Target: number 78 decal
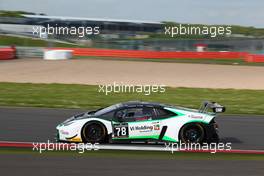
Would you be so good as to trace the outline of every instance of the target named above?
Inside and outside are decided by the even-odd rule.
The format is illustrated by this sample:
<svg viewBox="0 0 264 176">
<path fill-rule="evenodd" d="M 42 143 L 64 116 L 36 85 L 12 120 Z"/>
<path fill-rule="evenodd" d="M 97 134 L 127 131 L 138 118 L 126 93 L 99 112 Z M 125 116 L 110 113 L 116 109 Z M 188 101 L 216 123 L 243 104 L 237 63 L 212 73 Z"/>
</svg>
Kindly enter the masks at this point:
<svg viewBox="0 0 264 176">
<path fill-rule="evenodd" d="M 127 137 L 129 136 L 128 124 L 126 123 L 122 124 L 115 124 L 113 125 L 114 137 L 118 138 Z"/>
</svg>

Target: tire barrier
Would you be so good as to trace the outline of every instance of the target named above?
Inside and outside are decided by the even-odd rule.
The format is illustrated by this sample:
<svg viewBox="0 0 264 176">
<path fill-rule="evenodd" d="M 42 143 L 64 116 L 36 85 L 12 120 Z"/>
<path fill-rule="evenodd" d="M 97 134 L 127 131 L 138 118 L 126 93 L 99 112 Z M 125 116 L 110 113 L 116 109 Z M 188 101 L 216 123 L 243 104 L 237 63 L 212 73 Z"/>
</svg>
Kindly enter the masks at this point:
<svg viewBox="0 0 264 176">
<path fill-rule="evenodd" d="M 245 58 L 246 63 L 247 62 L 253 62 L 257 63 L 264 62 L 264 55 L 250 54 Z"/>
<path fill-rule="evenodd" d="M 166 51 L 149 51 L 127 50 L 106 49 L 84 48 L 51 48 L 54 49 L 58 49 L 73 50 L 73 55 L 76 56 L 87 56 L 104 57 L 108 57 L 129 58 L 136 58 L 157 59 L 240 59 L 245 57 L 248 53 L 244 52 L 188 52 L 182 51 L 178 52 Z"/>
<path fill-rule="evenodd" d="M 13 48 L 0 48 L 0 60 L 8 60 L 15 59 L 16 57 L 16 50 Z"/>
<path fill-rule="evenodd" d="M 247 52 L 188 52 L 182 51 L 178 52 L 168 51 L 150 51 L 128 50 L 105 49 L 87 48 L 50 48 L 46 49 L 38 47 L 17 47 L 17 49 L 15 50 L 11 48 L 0 48 L 0 60 L 14 59 L 17 51 L 18 57 L 43 57 L 43 53 L 47 50 L 71 50 L 73 56 L 88 56 L 101 57 L 132 58 L 136 58 L 141 59 L 139 58 L 154 59 L 241 59 L 247 62 L 264 62 L 264 55 L 258 54 L 251 54 Z"/>
</svg>

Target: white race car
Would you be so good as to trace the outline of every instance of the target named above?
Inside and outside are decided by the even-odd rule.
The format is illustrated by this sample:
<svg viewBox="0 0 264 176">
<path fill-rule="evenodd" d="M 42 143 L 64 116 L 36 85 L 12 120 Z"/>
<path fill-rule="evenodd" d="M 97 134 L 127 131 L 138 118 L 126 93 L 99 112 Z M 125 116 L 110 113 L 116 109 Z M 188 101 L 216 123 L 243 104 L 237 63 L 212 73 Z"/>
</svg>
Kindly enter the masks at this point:
<svg viewBox="0 0 264 176">
<path fill-rule="evenodd" d="M 173 142 L 178 142 L 191 143 L 218 142 L 217 125 L 215 122 L 216 113 L 225 111 L 226 108 L 214 102 L 204 102 L 199 110 L 190 109 L 186 108 L 154 103 L 135 101 L 130 101 L 132 102 L 120 103 L 104 108 L 79 114 L 68 119 L 57 126 L 57 141 L 68 142 L 100 143 L 107 143 L 140 141 Z M 213 112 L 208 112 L 208 109 L 212 109 Z"/>
</svg>

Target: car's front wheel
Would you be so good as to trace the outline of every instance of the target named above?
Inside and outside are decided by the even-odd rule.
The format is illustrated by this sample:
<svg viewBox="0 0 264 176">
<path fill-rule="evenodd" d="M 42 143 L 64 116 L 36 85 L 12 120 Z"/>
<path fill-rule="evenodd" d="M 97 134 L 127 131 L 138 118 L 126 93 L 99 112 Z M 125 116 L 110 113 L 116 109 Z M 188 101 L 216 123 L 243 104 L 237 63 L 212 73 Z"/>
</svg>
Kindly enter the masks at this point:
<svg viewBox="0 0 264 176">
<path fill-rule="evenodd" d="M 192 124 L 188 124 L 183 127 L 180 132 L 180 138 L 181 142 L 186 143 L 202 143 L 204 141 L 205 137 L 205 131 L 201 124 L 195 123 L 190 123 Z"/>
<path fill-rule="evenodd" d="M 82 139 L 84 143 L 101 143 L 105 142 L 105 140 L 107 135 L 106 128 L 100 123 L 95 122 L 91 122 L 86 124 L 85 124 L 83 128 L 82 129 Z"/>
</svg>

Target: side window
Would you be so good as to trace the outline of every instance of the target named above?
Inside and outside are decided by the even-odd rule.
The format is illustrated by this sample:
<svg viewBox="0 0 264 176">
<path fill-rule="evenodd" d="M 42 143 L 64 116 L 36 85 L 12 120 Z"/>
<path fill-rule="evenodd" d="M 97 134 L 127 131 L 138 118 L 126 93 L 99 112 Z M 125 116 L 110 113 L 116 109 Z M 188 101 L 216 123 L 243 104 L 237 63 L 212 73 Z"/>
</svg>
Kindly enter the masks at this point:
<svg viewBox="0 0 264 176">
<path fill-rule="evenodd" d="M 144 115 L 145 116 L 146 116 L 152 119 L 155 118 L 156 114 L 154 108 L 152 107 L 144 107 L 143 111 Z"/>
<path fill-rule="evenodd" d="M 165 109 L 161 108 L 156 108 L 156 111 L 157 115 L 156 119 L 161 119 L 168 118 L 172 116 L 176 116 L 177 114 L 174 113 Z"/>
<path fill-rule="evenodd" d="M 126 122 L 138 121 L 145 120 L 151 120 L 154 115 L 154 110 L 152 108 L 142 107 L 136 107 L 134 108 L 130 108 L 124 109 L 117 111 L 115 117 L 119 120 L 117 121 Z"/>
<path fill-rule="evenodd" d="M 113 120 L 114 119 L 114 115 L 115 111 L 111 111 L 111 112 L 106 113 L 100 116 L 102 119 L 109 120 Z"/>
</svg>

